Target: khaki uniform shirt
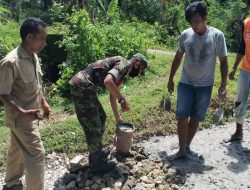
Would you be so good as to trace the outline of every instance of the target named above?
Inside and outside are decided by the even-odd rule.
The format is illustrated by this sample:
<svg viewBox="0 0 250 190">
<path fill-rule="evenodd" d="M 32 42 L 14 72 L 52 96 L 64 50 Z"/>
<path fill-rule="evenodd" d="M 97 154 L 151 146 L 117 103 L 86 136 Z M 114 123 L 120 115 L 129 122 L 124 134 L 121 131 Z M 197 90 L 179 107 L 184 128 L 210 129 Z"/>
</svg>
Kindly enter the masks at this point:
<svg viewBox="0 0 250 190">
<path fill-rule="evenodd" d="M 16 101 L 18 105 L 24 109 L 39 109 L 40 105 L 40 102 L 42 94 L 42 74 L 41 69 L 38 58 L 36 54 L 34 54 L 33 58 L 29 56 L 22 46 L 20 44 L 17 48 L 12 51 L 5 57 L 0 61 L 0 95 L 10 95 Z M 15 125 L 15 119 L 19 116 L 18 113 L 9 107 L 5 106 L 5 122 L 7 126 L 11 126 Z"/>
</svg>

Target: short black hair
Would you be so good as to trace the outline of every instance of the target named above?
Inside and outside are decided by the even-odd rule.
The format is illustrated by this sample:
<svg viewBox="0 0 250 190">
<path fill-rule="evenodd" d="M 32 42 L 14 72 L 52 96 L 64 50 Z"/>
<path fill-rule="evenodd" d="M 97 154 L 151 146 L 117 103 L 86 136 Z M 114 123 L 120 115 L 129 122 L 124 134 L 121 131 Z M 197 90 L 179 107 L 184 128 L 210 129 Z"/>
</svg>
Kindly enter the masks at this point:
<svg viewBox="0 0 250 190">
<path fill-rule="evenodd" d="M 28 34 L 32 34 L 35 35 L 39 33 L 39 27 L 40 25 L 44 27 L 46 27 L 46 23 L 41 20 L 40 18 L 30 17 L 26 19 L 23 23 L 20 29 L 20 35 L 23 42 Z"/>
<path fill-rule="evenodd" d="M 186 21 L 190 23 L 191 21 L 191 17 L 196 14 L 198 14 L 203 18 L 208 15 L 208 13 L 207 4 L 205 2 L 199 1 L 195 1 L 197 2 L 193 2 L 188 5 L 185 9 L 185 17 Z"/>
</svg>

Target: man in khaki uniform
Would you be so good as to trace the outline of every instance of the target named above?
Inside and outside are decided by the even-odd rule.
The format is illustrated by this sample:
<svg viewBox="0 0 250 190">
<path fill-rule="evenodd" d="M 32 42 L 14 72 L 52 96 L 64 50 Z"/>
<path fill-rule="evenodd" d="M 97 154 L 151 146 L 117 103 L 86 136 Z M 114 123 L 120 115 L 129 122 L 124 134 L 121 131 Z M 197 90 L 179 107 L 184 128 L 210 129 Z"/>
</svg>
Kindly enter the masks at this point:
<svg viewBox="0 0 250 190">
<path fill-rule="evenodd" d="M 43 49 L 46 43 L 46 26 L 44 22 L 37 18 L 27 18 L 21 26 L 20 33 L 23 42 L 16 48 L 0 61 L 0 100 L 4 103 L 5 115 L 5 125 L 11 129 L 11 135 L 9 151 L 7 157 L 7 164 L 4 190 L 21 190 L 24 189 L 20 179 L 25 173 L 26 187 L 27 190 L 44 190 L 45 151 L 38 131 L 33 122 L 44 117 L 50 117 L 50 108 L 42 93 L 42 89 L 41 68 L 36 53 Z M 43 117 L 39 113 L 39 108 L 42 108 L 43 112 Z"/>
</svg>

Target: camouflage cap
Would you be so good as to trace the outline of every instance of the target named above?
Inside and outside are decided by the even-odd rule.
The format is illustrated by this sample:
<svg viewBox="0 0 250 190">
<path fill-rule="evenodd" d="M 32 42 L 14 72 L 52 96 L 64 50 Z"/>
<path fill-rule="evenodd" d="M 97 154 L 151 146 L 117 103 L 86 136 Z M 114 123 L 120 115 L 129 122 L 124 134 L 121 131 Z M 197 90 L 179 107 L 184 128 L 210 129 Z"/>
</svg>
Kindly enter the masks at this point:
<svg viewBox="0 0 250 190">
<path fill-rule="evenodd" d="M 140 64 L 144 70 L 147 66 L 148 64 L 148 62 L 145 56 L 140 53 L 137 53 L 132 56 L 133 57 L 140 61 L 141 64 Z"/>
</svg>

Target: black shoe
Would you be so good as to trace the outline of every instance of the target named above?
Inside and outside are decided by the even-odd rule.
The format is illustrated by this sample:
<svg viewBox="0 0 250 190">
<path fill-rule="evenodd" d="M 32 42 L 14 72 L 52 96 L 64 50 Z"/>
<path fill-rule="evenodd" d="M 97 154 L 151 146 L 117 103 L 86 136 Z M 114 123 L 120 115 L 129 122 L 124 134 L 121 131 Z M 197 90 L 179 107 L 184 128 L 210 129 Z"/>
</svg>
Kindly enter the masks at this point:
<svg viewBox="0 0 250 190">
<path fill-rule="evenodd" d="M 99 160 L 107 161 L 107 157 L 109 156 L 110 152 L 110 150 L 108 149 L 102 149 L 97 151 L 93 153 L 90 153 L 89 156 L 89 163 L 96 163 L 96 161 L 101 161 Z"/>
<path fill-rule="evenodd" d="M 10 187 L 6 187 L 8 186 L 4 185 L 2 190 L 24 190 L 24 188 L 22 184 L 17 184 Z"/>
<path fill-rule="evenodd" d="M 100 155 L 100 156 L 102 159 L 106 159 L 109 155 L 110 154 L 110 150 L 106 148 L 107 149 L 102 149 Z"/>
<path fill-rule="evenodd" d="M 95 174 L 104 174 L 110 172 L 116 168 L 116 163 L 113 161 L 106 162 L 104 161 L 99 161 L 99 163 L 93 164 L 91 166 L 91 172 Z"/>
</svg>

